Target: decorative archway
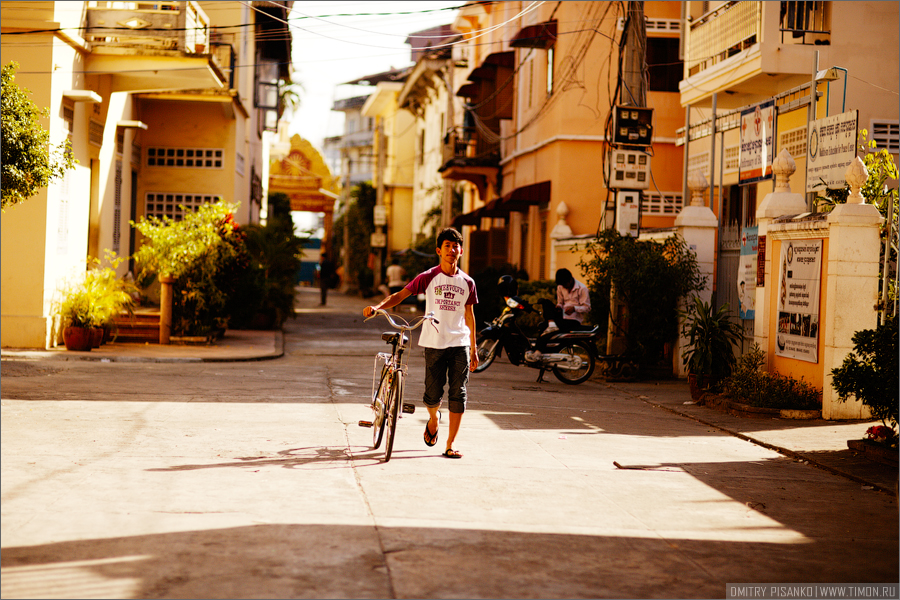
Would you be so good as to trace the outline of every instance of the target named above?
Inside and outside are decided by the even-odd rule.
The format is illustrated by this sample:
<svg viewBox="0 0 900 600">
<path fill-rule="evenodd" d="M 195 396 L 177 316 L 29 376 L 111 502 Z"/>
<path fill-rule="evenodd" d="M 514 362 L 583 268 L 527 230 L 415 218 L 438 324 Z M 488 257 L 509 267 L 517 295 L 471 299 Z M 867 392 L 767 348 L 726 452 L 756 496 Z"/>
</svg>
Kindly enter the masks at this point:
<svg viewBox="0 0 900 600">
<path fill-rule="evenodd" d="M 339 192 L 338 186 L 319 152 L 309 142 L 298 135 L 293 135 L 291 139 L 290 151 L 282 158 L 273 158 L 270 163 L 269 186 L 269 193 L 283 193 L 290 197 L 291 211 L 299 211 L 324 213 L 324 237 L 321 247 L 330 254 L 331 246 L 335 200 L 334 196 Z M 332 194 L 325 194 L 320 190 L 324 190 Z"/>
</svg>

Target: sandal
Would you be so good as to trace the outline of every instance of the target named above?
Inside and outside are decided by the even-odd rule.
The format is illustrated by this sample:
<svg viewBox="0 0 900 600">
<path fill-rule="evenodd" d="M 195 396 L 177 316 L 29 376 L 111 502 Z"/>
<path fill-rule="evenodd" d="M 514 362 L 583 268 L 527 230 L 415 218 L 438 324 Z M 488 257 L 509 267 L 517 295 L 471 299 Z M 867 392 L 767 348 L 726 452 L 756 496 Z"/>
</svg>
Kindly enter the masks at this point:
<svg viewBox="0 0 900 600">
<path fill-rule="evenodd" d="M 435 445 L 438 439 L 439 427 L 441 419 L 441 412 L 439 411 L 437 412 L 438 420 L 438 428 L 432 434 L 429 430 L 430 419 L 426 423 L 424 435 L 424 440 L 427 446 L 431 447 Z"/>
<path fill-rule="evenodd" d="M 441 455 L 445 457 L 457 459 L 462 458 L 463 455 L 460 452 L 453 449 L 448 449 Z"/>
</svg>

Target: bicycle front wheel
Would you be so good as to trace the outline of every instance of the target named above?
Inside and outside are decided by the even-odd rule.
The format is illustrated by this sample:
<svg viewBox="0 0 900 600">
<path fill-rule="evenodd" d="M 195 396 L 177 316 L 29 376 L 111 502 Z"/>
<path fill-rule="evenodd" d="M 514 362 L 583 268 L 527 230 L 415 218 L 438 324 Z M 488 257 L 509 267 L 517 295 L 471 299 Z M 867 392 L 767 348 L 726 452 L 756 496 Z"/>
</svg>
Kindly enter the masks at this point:
<svg viewBox="0 0 900 600">
<path fill-rule="evenodd" d="M 385 451 L 385 463 L 390 460 L 394 443 L 399 416 L 399 409 L 402 403 L 403 383 L 403 377 L 402 372 L 397 371 L 392 379 L 388 396 L 388 401 L 386 406 L 385 425 L 387 437 Z"/>
<path fill-rule="evenodd" d="M 389 401 L 390 387 L 390 378 L 388 375 L 388 368 L 382 370 L 381 378 L 374 398 L 372 407 L 374 412 L 373 419 L 373 449 L 377 449 L 380 447 L 385 429 L 387 406 Z"/>
</svg>

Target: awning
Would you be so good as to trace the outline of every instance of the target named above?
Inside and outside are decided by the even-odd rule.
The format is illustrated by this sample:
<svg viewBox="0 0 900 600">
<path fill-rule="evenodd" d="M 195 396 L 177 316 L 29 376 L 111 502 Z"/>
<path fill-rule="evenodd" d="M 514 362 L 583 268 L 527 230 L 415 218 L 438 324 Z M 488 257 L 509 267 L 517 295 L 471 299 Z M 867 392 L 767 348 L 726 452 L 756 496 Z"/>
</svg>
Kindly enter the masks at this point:
<svg viewBox="0 0 900 600">
<path fill-rule="evenodd" d="M 454 218 L 451 224 L 454 228 L 464 225 L 476 225 L 480 224 L 482 218 L 503 218 L 507 217 L 510 211 L 504 207 L 502 198 L 496 198 L 487 204 L 468 213 L 462 214 Z"/>
<path fill-rule="evenodd" d="M 469 98 L 476 97 L 480 92 L 480 83 L 467 83 L 462 85 L 456 93 L 456 96 L 460 97 Z"/>
<path fill-rule="evenodd" d="M 486 64 L 473 69 L 468 76 L 468 81 L 487 80 L 494 80 L 496 77 L 496 72 L 497 68 L 493 65 Z"/>
<path fill-rule="evenodd" d="M 451 221 L 451 227 L 458 228 L 465 225 L 476 225 L 480 223 L 483 207 L 474 210 L 468 213 L 458 215 Z"/>
<path fill-rule="evenodd" d="M 530 206 L 549 202 L 551 190 L 551 181 L 545 181 L 539 183 L 520 187 L 503 197 L 500 207 L 508 212 L 512 211 L 519 212 L 526 212 Z"/>
<path fill-rule="evenodd" d="M 540 24 L 523 27 L 513 38 L 509 43 L 510 47 L 547 49 L 554 45 L 557 37 L 557 20 L 552 20 Z"/>
</svg>

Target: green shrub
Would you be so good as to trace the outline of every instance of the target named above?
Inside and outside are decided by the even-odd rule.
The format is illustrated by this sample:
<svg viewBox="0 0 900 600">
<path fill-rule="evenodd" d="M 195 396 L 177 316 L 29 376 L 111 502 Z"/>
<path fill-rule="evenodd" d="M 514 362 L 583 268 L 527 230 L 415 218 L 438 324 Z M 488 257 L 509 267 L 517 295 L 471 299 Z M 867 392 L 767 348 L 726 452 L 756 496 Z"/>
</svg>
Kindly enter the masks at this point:
<svg viewBox="0 0 900 600">
<path fill-rule="evenodd" d="M 871 410 L 873 415 L 887 425 L 896 428 L 898 423 L 898 321 L 896 316 L 891 316 L 874 330 L 863 330 L 855 333 L 853 337 L 854 349 L 845 359 L 842 366 L 832 370 L 832 384 L 841 401 L 845 401 L 851 397 L 855 397 Z"/>
<path fill-rule="evenodd" d="M 139 273 L 139 283 L 146 286 L 159 275 L 170 275 L 174 278 L 172 335 L 206 335 L 227 326 L 229 316 L 226 310 L 228 297 L 241 277 L 240 272 L 249 267 L 249 259 L 244 242 L 244 235 L 232 215 L 237 205 L 220 202 L 200 206 L 194 213 L 181 206 L 185 216 L 179 221 L 164 217 L 150 217 L 132 224 L 146 239 L 134 256 Z"/>
<path fill-rule="evenodd" d="M 644 367 L 658 364 L 665 355 L 665 345 L 677 338 L 677 303 L 689 294 L 704 289 L 706 280 L 700 271 L 695 254 L 684 240 L 674 235 L 662 241 L 642 241 L 629 236 L 623 236 L 613 230 L 602 230 L 595 241 L 588 243 L 586 255 L 579 264 L 586 278 L 586 284 L 592 293 L 592 321 L 599 324 L 612 316 L 612 325 L 625 336 L 627 353 Z M 626 306 L 625 322 L 618 321 L 616 315 L 610 315 L 609 296 L 613 287 Z"/>
<path fill-rule="evenodd" d="M 758 407 L 788 409 L 815 410 L 821 408 L 821 391 L 803 379 L 798 380 L 792 377 L 764 371 L 762 368 L 765 363 L 765 354 L 756 343 L 739 359 L 733 372 L 722 384 L 723 391 L 729 398 L 740 403 Z"/>
</svg>

